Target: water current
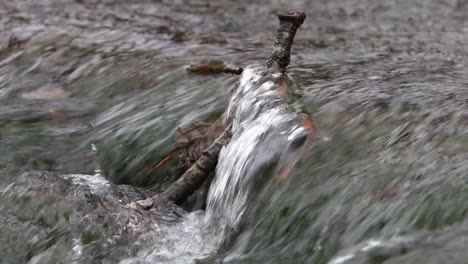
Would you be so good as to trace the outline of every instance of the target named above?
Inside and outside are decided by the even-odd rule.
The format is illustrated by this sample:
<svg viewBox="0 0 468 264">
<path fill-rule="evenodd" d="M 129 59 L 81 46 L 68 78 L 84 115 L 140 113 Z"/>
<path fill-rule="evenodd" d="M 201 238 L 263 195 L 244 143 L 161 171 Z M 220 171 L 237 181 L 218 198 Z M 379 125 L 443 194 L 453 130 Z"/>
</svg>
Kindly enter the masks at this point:
<svg viewBox="0 0 468 264">
<path fill-rule="evenodd" d="M 468 2 L 460 0 L 432 0 L 268 1 L 142 0 L 134 1 L 112 0 L 0 1 L 0 263 L 302 263 L 325 264 L 467 263 L 468 213 L 468 85 L 467 55 Z M 126 204 L 161 192 L 181 174 L 173 159 L 154 172 L 150 169 L 174 149 L 174 130 L 201 120 L 212 123 L 226 110 L 233 119 L 233 138 L 223 150 L 208 193 L 206 210 L 188 212 L 169 203 L 146 213 L 130 208 Z M 311 115 L 317 137 L 328 140 L 315 140 L 309 155 L 303 157 L 279 185 L 272 184 L 276 175 L 302 152 L 291 147 L 304 132 L 296 122 L 297 113 L 280 101 L 270 82 L 250 85 L 258 77 L 270 54 L 277 24 L 276 13 L 281 10 L 299 10 L 309 15 L 297 34 L 288 73 L 297 85 L 301 109 Z M 218 59 L 244 67 L 244 75 L 196 75 L 185 72 L 185 66 L 206 59 Z"/>
</svg>

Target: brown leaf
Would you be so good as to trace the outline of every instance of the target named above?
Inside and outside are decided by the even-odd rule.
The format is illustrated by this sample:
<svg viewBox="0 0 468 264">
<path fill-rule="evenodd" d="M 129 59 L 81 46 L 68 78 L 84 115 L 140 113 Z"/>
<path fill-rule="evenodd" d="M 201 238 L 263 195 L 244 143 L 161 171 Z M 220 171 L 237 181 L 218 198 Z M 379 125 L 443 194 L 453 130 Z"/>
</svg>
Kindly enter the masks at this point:
<svg viewBox="0 0 468 264">
<path fill-rule="evenodd" d="M 178 153 L 178 167 L 184 171 L 190 167 L 194 162 L 200 158 L 204 150 L 212 144 L 217 137 L 219 137 L 224 130 L 225 126 L 221 116 L 215 123 L 198 122 L 187 127 L 177 129 L 175 140 Z"/>
</svg>

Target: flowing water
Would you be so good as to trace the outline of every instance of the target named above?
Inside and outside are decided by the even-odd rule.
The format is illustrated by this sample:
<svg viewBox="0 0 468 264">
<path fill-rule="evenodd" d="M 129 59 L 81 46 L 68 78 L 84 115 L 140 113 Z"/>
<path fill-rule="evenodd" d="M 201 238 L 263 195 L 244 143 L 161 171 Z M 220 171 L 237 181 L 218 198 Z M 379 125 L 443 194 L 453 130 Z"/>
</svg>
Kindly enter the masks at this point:
<svg viewBox="0 0 468 264">
<path fill-rule="evenodd" d="M 262 0 L 257 2 L 189 0 L 166 1 L 80 0 L 37 1 L 0 1 L 0 263 L 232 263 L 307 263 L 322 264 L 467 263 L 468 213 L 468 85 L 467 56 L 468 2 L 461 0 L 399 0 L 301 1 Z M 169 203 L 147 213 L 131 209 L 126 204 L 164 190 L 180 174 L 172 160 L 156 171 L 149 173 L 154 165 L 174 150 L 174 130 L 199 120 L 214 121 L 226 108 L 234 117 L 234 137 L 222 153 L 207 199 L 207 210 L 188 213 Z M 290 152 L 291 143 L 303 132 L 293 122 L 295 114 L 278 103 L 267 82 L 259 88 L 250 87 L 242 81 L 258 75 L 258 66 L 249 66 L 242 77 L 229 75 L 191 75 L 184 70 L 185 65 L 205 59 L 219 59 L 244 67 L 256 63 L 265 64 L 270 54 L 277 24 L 276 11 L 293 9 L 305 12 L 309 16 L 296 35 L 289 73 L 296 82 L 302 108 L 311 115 L 317 135 L 330 140 L 315 140 L 311 154 L 301 160 L 281 184 L 271 189 L 273 177 L 296 156 Z"/>
<path fill-rule="evenodd" d="M 281 73 L 265 73 L 265 66 L 259 65 L 250 65 L 243 73 L 240 78 L 239 83 L 228 107 L 226 116 L 232 119 L 232 129 L 233 136 L 230 142 L 220 154 L 215 178 L 210 188 L 210 192 L 207 198 L 208 207 L 207 212 L 210 217 L 217 216 L 225 217 L 230 225 L 234 226 L 239 225 L 248 202 L 254 204 L 260 195 L 252 193 L 255 188 L 260 190 L 266 186 L 260 183 L 269 178 L 274 179 L 275 171 L 270 169 L 276 167 L 281 168 L 293 163 L 294 157 L 301 153 L 301 148 L 297 149 L 292 148 L 294 140 L 305 136 L 306 132 L 298 120 L 298 116 L 281 97 L 278 92 L 274 80 L 267 80 L 269 75 L 280 77 Z"/>
</svg>

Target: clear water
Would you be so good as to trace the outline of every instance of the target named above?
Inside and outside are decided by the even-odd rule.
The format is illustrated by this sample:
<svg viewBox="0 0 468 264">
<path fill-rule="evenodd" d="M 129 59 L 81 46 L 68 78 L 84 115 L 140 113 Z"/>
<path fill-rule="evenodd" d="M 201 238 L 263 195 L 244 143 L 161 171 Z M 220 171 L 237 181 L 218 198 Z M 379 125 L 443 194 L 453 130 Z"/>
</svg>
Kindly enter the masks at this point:
<svg viewBox="0 0 468 264">
<path fill-rule="evenodd" d="M 93 1 L 38 1 L 21 0 L 0 2 L 0 244 L 1 263 L 191 263 L 317 263 L 466 263 L 467 214 L 468 102 L 466 59 L 466 4 L 462 1 L 366 1 L 258 1 L 252 4 L 233 1 Z M 290 137 L 296 135 L 292 112 L 276 104 L 267 84 L 259 89 L 241 91 L 238 75 L 198 76 L 185 73 L 185 65 L 208 58 L 232 62 L 243 67 L 267 61 L 272 46 L 276 24 L 275 11 L 289 9 L 302 10 L 309 16 L 297 35 L 289 72 L 301 91 L 303 108 L 311 113 L 317 135 L 330 138 L 328 142 L 316 141 L 309 157 L 299 163 L 283 183 L 272 191 L 268 187 L 282 162 L 288 165 Z M 155 164 L 174 149 L 174 130 L 197 120 L 213 120 L 227 108 L 234 117 L 235 136 L 221 154 L 216 176 L 211 186 L 206 212 L 185 213 L 171 204 L 141 215 L 125 205 L 153 194 L 165 188 L 178 176 L 173 160 L 154 173 L 148 173 Z M 273 157 L 281 162 L 270 168 L 268 161 Z M 231 236 L 227 235 L 239 223 L 241 228 Z"/>
<path fill-rule="evenodd" d="M 229 144 L 221 152 L 214 180 L 210 187 L 210 192 L 207 199 L 207 211 L 210 216 L 214 215 L 225 217 L 230 225 L 235 226 L 239 224 L 248 203 L 254 202 L 256 198 L 252 192 L 255 186 L 257 190 L 261 190 L 267 186 L 256 186 L 265 176 L 273 179 L 272 175 L 262 176 L 267 167 L 274 167 L 287 166 L 293 158 L 301 153 L 301 150 L 289 151 L 290 146 L 294 139 L 306 134 L 298 121 L 298 116 L 281 97 L 273 80 L 263 80 L 262 77 L 275 74 L 265 73 L 265 66 L 259 65 L 251 65 L 246 68 L 240 77 L 239 84 L 235 91 L 227 110 L 227 118 L 232 119 L 232 130 L 233 136 Z M 273 164 L 279 160 L 281 165 Z M 268 174 L 274 174 L 275 169 Z"/>
</svg>

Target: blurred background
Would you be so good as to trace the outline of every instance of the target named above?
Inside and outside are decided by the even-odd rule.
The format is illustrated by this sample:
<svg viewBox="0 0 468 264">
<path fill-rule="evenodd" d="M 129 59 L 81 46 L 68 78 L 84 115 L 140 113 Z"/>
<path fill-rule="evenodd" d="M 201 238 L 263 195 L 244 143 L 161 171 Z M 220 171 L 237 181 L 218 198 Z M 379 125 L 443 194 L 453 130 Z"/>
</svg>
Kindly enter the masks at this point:
<svg viewBox="0 0 468 264">
<path fill-rule="evenodd" d="M 308 1 L 154 0 L 18 0 L 0 2 L 0 165 L 3 170 L 0 180 L 0 255 L 6 256 L 0 263 L 191 263 L 196 259 L 201 263 L 371 263 L 468 263 L 467 241 L 468 233 L 468 73 L 465 66 L 468 53 L 468 2 L 461 0 L 312 0 Z M 121 232 L 118 239 L 105 228 L 83 224 L 79 215 L 73 222 L 57 203 L 32 203 L 23 189 L 11 190 L 20 175 L 41 171 L 64 175 L 101 173 L 111 184 L 127 184 L 140 188 L 123 191 L 140 192 L 163 189 L 181 174 L 171 162 L 151 174 L 147 172 L 174 149 L 174 133 L 177 127 L 188 125 L 198 120 L 212 121 L 225 110 L 231 89 L 239 78 L 234 75 L 192 75 L 185 71 L 185 65 L 207 59 L 216 59 L 244 67 L 252 63 L 266 63 L 271 52 L 278 23 L 276 13 L 285 10 L 295 10 L 307 13 L 307 19 L 296 35 L 289 72 L 303 92 L 304 109 L 311 113 L 318 135 L 330 137 L 330 142 L 317 144 L 313 152 L 274 193 L 248 202 L 254 210 L 246 211 L 246 223 L 238 236 L 228 243 L 221 243 L 216 230 L 208 229 L 200 212 L 188 215 L 184 222 L 158 234 L 160 239 L 146 237 L 133 240 Z M 39 213 L 46 217 L 45 224 L 36 221 Z M 22 192 L 21 204 L 16 196 L 11 192 Z"/>
</svg>

